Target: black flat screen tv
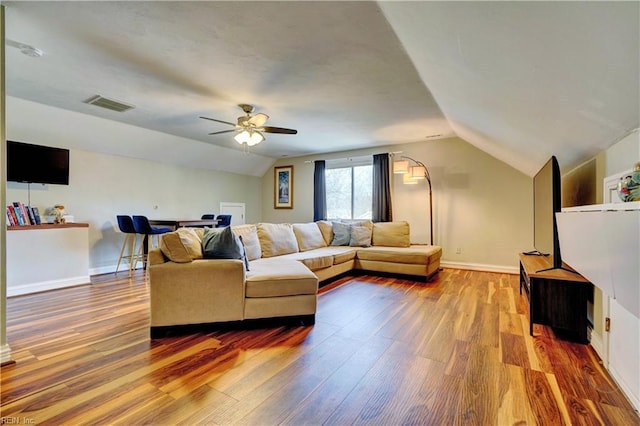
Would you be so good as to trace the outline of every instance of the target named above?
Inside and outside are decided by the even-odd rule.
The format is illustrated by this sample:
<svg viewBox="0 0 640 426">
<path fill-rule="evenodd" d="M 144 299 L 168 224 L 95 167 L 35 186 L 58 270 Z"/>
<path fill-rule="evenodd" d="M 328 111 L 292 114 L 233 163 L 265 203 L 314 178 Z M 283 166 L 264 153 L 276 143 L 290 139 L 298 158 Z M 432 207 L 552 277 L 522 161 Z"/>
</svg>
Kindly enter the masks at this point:
<svg viewBox="0 0 640 426">
<path fill-rule="evenodd" d="M 531 253 L 546 256 L 550 256 L 553 265 L 551 269 L 562 269 L 562 261 L 555 213 L 561 211 L 561 176 L 558 162 L 555 156 L 552 156 L 538 172 L 533 178 L 534 214 L 534 242 L 535 252 Z"/>
<path fill-rule="evenodd" d="M 69 150 L 67 149 L 43 146 L 13 141 L 7 141 L 7 181 L 33 183 L 52 184 L 69 185 Z"/>
</svg>

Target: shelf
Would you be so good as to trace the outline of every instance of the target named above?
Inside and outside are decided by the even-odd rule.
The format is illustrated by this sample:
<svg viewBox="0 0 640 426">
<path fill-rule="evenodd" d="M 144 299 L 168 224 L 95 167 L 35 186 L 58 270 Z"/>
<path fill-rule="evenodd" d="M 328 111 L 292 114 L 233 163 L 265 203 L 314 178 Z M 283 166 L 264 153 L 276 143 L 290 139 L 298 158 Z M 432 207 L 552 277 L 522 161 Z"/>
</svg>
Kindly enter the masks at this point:
<svg viewBox="0 0 640 426">
<path fill-rule="evenodd" d="M 13 226 L 8 226 L 7 229 L 8 231 L 23 230 L 34 230 L 53 229 L 76 228 L 88 228 L 90 224 L 86 223 L 67 223 L 63 224 L 47 224 L 35 225 Z"/>
</svg>

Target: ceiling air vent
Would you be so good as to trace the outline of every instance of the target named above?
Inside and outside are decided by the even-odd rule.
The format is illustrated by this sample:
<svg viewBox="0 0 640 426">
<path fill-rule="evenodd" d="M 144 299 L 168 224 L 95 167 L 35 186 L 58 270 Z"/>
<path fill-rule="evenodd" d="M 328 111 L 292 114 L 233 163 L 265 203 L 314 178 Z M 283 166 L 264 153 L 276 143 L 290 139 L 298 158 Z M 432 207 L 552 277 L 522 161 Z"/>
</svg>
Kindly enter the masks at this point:
<svg viewBox="0 0 640 426">
<path fill-rule="evenodd" d="M 123 112 L 135 108 L 133 105 L 126 104 L 122 102 L 107 98 L 100 95 L 96 95 L 84 101 L 86 103 L 90 104 L 111 110 L 118 112 Z"/>
</svg>

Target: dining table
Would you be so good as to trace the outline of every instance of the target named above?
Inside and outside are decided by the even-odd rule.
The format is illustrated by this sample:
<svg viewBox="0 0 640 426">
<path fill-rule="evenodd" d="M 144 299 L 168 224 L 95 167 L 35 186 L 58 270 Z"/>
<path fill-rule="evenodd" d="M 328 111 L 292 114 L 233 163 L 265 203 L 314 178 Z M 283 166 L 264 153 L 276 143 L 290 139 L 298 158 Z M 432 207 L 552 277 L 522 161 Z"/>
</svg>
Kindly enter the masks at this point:
<svg viewBox="0 0 640 426">
<path fill-rule="evenodd" d="M 148 219 L 151 226 L 169 227 L 175 230 L 182 227 L 215 227 L 218 223 L 218 219 Z"/>
</svg>

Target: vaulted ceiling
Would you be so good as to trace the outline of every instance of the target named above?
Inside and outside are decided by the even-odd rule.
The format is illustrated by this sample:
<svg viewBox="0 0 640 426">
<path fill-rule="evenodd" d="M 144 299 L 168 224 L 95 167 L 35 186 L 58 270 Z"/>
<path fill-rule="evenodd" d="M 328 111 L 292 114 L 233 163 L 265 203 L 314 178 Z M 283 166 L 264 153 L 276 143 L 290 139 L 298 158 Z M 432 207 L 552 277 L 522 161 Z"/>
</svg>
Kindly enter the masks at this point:
<svg viewBox="0 0 640 426">
<path fill-rule="evenodd" d="M 270 164 L 274 159 L 458 136 L 525 173 L 533 174 L 550 155 L 556 155 L 563 166 L 575 165 L 606 148 L 639 126 L 640 7 L 638 2 L 290 2 L 7 2 L 6 7 L 6 92 L 10 96 L 186 138 L 190 144 L 206 144 L 224 155 L 211 155 L 211 168 L 253 174 L 242 165 L 246 157 L 230 133 L 212 136 L 207 133 L 230 129 L 228 125 L 200 119 L 199 115 L 234 122 L 241 113 L 238 103 L 249 103 L 270 116 L 268 125 L 298 129 L 298 135 L 267 134 L 267 141 L 251 148 L 252 156 Z M 121 114 L 82 102 L 98 94 L 136 106 Z M 43 51 L 41 58 L 28 57 L 19 51 L 24 44 Z M 89 139 L 85 148 L 108 152 L 108 147 L 92 147 Z"/>
</svg>

